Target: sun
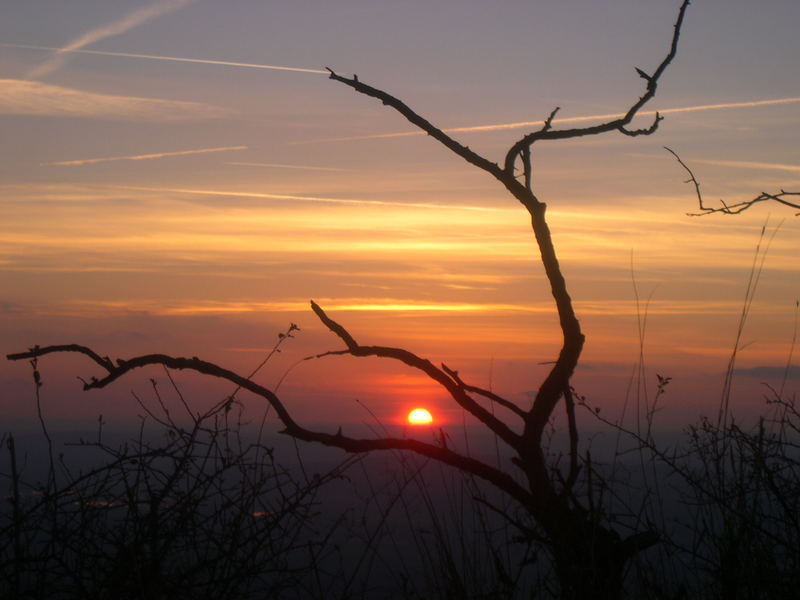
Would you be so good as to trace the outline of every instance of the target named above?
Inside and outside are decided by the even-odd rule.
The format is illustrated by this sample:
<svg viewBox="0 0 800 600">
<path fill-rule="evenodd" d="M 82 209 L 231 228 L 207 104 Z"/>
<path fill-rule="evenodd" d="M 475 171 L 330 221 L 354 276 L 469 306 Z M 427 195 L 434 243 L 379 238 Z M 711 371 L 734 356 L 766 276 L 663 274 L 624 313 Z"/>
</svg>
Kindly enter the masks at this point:
<svg viewBox="0 0 800 600">
<path fill-rule="evenodd" d="M 423 408 L 415 408 L 408 413 L 407 420 L 410 425 L 427 425 L 432 423 L 433 419 L 431 413 L 427 410 Z"/>
</svg>

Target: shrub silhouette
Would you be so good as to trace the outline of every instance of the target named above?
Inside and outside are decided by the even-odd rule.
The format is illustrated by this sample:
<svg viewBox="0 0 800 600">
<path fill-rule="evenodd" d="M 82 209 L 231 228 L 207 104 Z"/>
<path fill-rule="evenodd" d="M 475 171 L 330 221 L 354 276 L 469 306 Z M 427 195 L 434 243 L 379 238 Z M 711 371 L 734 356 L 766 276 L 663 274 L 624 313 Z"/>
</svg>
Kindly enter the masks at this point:
<svg viewBox="0 0 800 600">
<path fill-rule="evenodd" d="M 307 583 L 318 568 L 320 557 L 332 549 L 323 541 L 330 532 L 314 530 L 321 524 L 313 518 L 318 502 L 317 494 L 326 481 L 342 476 L 340 467 L 307 482 L 278 464 L 270 447 L 244 436 L 233 397 L 198 415 L 187 409 L 182 418 L 173 416 L 152 382 L 159 401 L 155 409 L 147 408 L 148 424 L 143 420 L 138 436 L 123 443 L 112 443 L 100 424 L 96 439 L 78 441 L 73 449 L 91 457 L 91 466 L 76 470 L 63 455 L 52 461 L 44 482 L 28 480 L 12 434 L 2 436 L 9 467 L 9 511 L 0 514 L 0 599 L 210 598 L 314 597 Z"/>
</svg>

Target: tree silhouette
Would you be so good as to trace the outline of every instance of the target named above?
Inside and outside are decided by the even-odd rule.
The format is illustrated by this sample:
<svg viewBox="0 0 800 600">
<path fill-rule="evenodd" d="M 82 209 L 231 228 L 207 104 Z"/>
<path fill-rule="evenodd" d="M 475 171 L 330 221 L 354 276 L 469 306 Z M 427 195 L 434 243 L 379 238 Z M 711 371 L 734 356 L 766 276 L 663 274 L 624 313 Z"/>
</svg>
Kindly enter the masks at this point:
<svg viewBox="0 0 800 600">
<path fill-rule="evenodd" d="M 8 356 L 10 360 L 34 359 L 50 353 L 77 352 L 87 356 L 105 371 L 105 376 L 84 382 L 84 390 L 102 388 L 134 370 L 149 365 L 163 365 L 171 369 L 187 369 L 229 381 L 265 399 L 272 406 L 283 425 L 282 433 L 303 441 L 314 442 L 356 453 L 390 449 L 410 451 L 446 464 L 484 480 L 512 498 L 529 518 L 530 524 L 514 521 L 524 536 L 545 544 L 550 551 L 563 599 L 614 599 L 622 596 L 624 571 L 630 559 L 638 552 L 658 542 L 658 535 L 652 530 L 639 531 L 624 537 L 613 528 L 591 497 L 591 487 L 579 484 L 582 470 L 591 480 L 593 469 L 590 461 L 579 456 L 574 394 L 569 383 L 581 355 L 585 337 L 577 319 L 546 220 L 547 205 L 533 191 L 533 145 L 539 142 L 556 141 L 616 132 L 633 137 L 654 134 L 663 118 L 659 113 L 647 127 L 637 129 L 630 127 L 639 110 L 655 96 L 659 80 L 676 55 L 682 25 L 690 0 L 682 0 L 668 52 L 651 75 L 637 67 L 636 71 L 645 84 L 644 93 L 629 107 L 622 117 L 589 127 L 560 129 L 553 126 L 559 108 L 553 110 L 539 130 L 526 134 L 510 147 L 500 164 L 487 159 L 446 134 L 399 99 L 358 79 L 345 77 L 330 69 L 330 78 L 387 105 L 463 159 L 495 178 L 528 212 L 541 261 L 555 303 L 562 335 L 561 350 L 529 407 L 522 407 L 492 392 L 466 383 L 456 371 L 445 365 L 438 366 L 406 349 L 360 344 L 353 335 L 312 300 L 311 307 L 322 323 L 344 343 L 345 348 L 318 356 L 335 354 L 359 357 L 381 357 L 398 361 L 425 374 L 444 388 L 453 400 L 490 430 L 514 452 L 513 466 L 507 471 L 458 452 L 444 444 L 428 443 L 413 439 L 385 437 L 363 439 L 346 436 L 340 428 L 335 434 L 309 429 L 296 421 L 288 407 L 274 392 L 234 372 L 198 358 L 183 358 L 154 354 L 113 361 L 82 345 L 43 346 Z M 564 401 L 570 444 L 568 468 L 564 472 L 548 460 L 544 445 L 544 432 L 560 400 Z M 495 402 L 508 410 L 516 421 L 508 424 L 480 402 Z"/>
</svg>

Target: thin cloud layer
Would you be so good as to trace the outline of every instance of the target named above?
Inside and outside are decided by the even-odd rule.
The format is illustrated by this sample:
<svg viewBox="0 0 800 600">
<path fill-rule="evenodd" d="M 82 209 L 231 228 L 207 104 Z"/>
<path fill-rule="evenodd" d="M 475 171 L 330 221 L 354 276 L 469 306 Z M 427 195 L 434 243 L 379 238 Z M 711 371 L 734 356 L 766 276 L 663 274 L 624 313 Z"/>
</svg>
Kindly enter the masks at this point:
<svg viewBox="0 0 800 600">
<path fill-rule="evenodd" d="M 33 81 L 10 79 L 0 79 L 0 114 L 11 115 L 31 115 L 130 120 L 135 121 L 169 121 L 217 118 L 225 116 L 227 111 L 204 103 L 111 95 L 85 91 Z"/>
<path fill-rule="evenodd" d="M 107 38 L 124 33 L 135 27 L 153 19 L 180 9 L 197 0 L 161 0 L 135 10 L 121 18 L 105 25 L 90 30 L 73 40 L 30 72 L 27 78 L 34 79 L 39 78 L 48 74 L 59 68 L 67 59 L 67 52 L 78 50 L 88 45 Z"/>
<path fill-rule="evenodd" d="M 697 159 L 692 162 L 717 166 L 754 169 L 763 170 L 775 170 L 795 172 L 800 172 L 800 165 L 746 161 L 715 160 L 711 159 Z"/>
<path fill-rule="evenodd" d="M 227 162 L 224 164 L 235 166 L 263 167 L 266 168 L 290 169 L 340 172 L 351 171 L 351 169 L 305 165 L 296 165 L 272 163 L 237 162 Z"/>
<path fill-rule="evenodd" d="M 282 200 L 349 205 L 400 207 L 408 207 L 428 209 L 457 210 L 480 212 L 507 212 L 508 209 L 480 206 L 443 204 L 438 204 L 419 202 L 393 202 L 377 200 L 354 199 L 295 195 L 228 191 L 201 189 L 169 188 L 157 188 L 134 186 L 117 186 L 122 189 L 145 191 L 160 193 L 164 192 L 193 195 Z"/>
<path fill-rule="evenodd" d="M 157 159 L 170 157 L 212 153 L 229 151 L 246 150 L 248 146 L 231 146 L 229 147 L 219 147 L 180 151 L 145 154 L 124 156 L 84 159 L 43 163 L 43 165 L 52 166 L 78 166 L 108 162 L 119 161 L 136 161 Z"/>
</svg>

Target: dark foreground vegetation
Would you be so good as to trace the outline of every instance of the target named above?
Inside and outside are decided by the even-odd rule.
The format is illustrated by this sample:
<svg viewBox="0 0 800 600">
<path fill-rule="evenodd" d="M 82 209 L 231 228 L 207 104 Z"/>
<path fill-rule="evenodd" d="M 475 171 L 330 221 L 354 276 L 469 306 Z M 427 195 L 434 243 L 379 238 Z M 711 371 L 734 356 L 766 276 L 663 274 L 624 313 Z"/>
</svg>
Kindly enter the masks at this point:
<svg viewBox="0 0 800 600">
<path fill-rule="evenodd" d="M 99 420 L 95 433 L 62 442 L 44 426 L 33 447 L 23 450 L 12 433 L 3 434 L 0 473 L 3 497 L 0 526 L 0 599 L 199 598 L 555 598 L 560 593 L 546 539 L 519 535 L 519 529 L 536 525 L 481 479 L 399 452 L 387 455 L 337 455 L 325 461 L 296 455 L 291 447 L 266 444 L 276 439 L 259 432 L 264 423 L 245 423 L 241 404 L 231 397 L 201 415 L 193 413 L 169 378 L 144 400 L 141 428 L 124 436 L 108 434 Z M 585 451 L 582 466 L 590 475 L 582 492 L 606 522 L 623 531 L 646 526 L 658 532 L 660 542 L 630 562 L 623 584 L 624 598 L 793 599 L 800 584 L 800 417 L 795 402 L 766 387 L 766 415 L 745 429 L 727 414 L 722 421 L 703 419 L 672 443 L 656 443 L 652 419 L 627 430 L 609 424 L 608 432 L 620 437 L 613 450 Z M 553 428 L 549 429 L 551 459 L 565 458 Z M 495 453 L 494 445 L 473 441 L 475 455 Z M 30 449 L 45 450 L 33 461 Z M 459 446 L 458 438 L 443 442 Z"/>
</svg>

